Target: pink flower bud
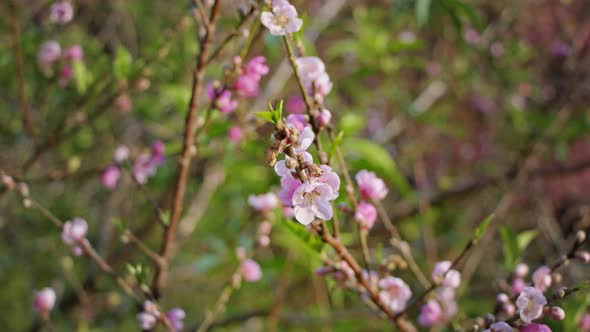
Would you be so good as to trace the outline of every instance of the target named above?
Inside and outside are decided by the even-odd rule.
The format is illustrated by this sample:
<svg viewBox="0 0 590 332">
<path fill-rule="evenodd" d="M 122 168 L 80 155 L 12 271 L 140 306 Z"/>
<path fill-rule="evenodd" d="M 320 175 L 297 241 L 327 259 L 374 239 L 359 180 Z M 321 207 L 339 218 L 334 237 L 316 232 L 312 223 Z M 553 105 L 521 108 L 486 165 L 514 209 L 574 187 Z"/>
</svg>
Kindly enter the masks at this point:
<svg viewBox="0 0 590 332">
<path fill-rule="evenodd" d="M 330 111 L 326 109 L 323 109 L 318 115 L 316 118 L 317 123 L 319 127 L 323 127 L 329 125 L 332 116 Z"/>
<path fill-rule="evenodd" d="M 115 106 L 120 112 L 125 113 L 130 112 L 133 106 L 132 101 L 128 94 L 123 94 L 118 96 L 115 100 Z"/>
<path fill-rule="evenodd" d="M 79 45 L 74 45 L 69 48 L 65 51 L 63 56 L 66 60 L 75 61 L 80 61 L 83 59 L 84 53 L 82 47 Z"/>
<path fill-rule="evenodd" d="M 526 284 L 523 279 L 519 278 L 517 278 L 513 280 L 511 289 L 513 294 L 516 295 L 520 294 L 520 293 L 526 286 Z"/>
<path fill-rule="evenodd" d="M 166 316 L 170 324 L 175 332 L 179 332 L 183 329 L 185 316 L 186 316 L 185 311 L 179 308 L 174 308 L 172 309 L 166 313 Z"/>
<path fill-rule="evenodd" d="M 368 230 L 372 228 L 376 220 L 377 216 L 377 211 L 375 207 L 371 204 L 363 201 L 358 204 L 357 209 L 355 213 L 355 219 L 363 229 Z"/>
<path fill-rule="evenodd" d="M 507 303 L 503 305 L 502 309 L 504 313 L 508 316 L 513 316 L 516 312 L 516 308 L 514 304 L 510 303 Z"/>
<path fill-rule="evenodd" d="M 254 282 L 259 281 L 262 277 L 262 271 L 258 263 L 251 259 L 245 259 L 240 266 L 240 273 L 246 282 Z"/>
<path fill-rule="evenodd" d="M 585 313 L 581 318 L 578 324 L 578 328 L 579 327 L 581 332 L 590 332 L 590 313 Z"/>
<path fill-rule="evenodd" d="M 267 212 L 273 209 L 278 206 L 279 201 L 277 197 L 274 193 L 265 193 L 267 194 L 255 195 L 250 195 L 248 198 L 248 204 L 255 209 L 262 212 Z"/>
<path fill-rule="evenodd" d="M 523 263 L 521 263 L 517 265 L 514 271 L 514 275 L 519 278 L 523 278 L 527 276 L 529 272 L 529 266 Z"/>
<path fill-rule="evenodd" d="M 110 165 L 102 172 L 101 177 L 101 182 L 104 186 L 110 190 L 112 190 L 116 187 L 120 177 L 121 172 L 118 166 L 114 165 Z"/>
<path fill-rule="evenodd" d="M 496 298 L 496 301 L 499 303 L 504 304 L 509 302 L 509 300 L 510 300 L 508 295 L 504 293 L 499 293 Z"/>
<path fill-rule="evenodd" d="M 65 24 L 71 21 L 73 17 L 73 9 L 71 3 L 68 1 L 60 1 L 53 4 L 50 8 L 50 18 L 52 22 L 60 24 Z"/>
<path fill-rule="evenodd" d="M 66 87 L 72 79 L 74 74 L 72 66 L 69 64 L 67 64 L 63 66 L 62 67 L 59 74 L 59 83 L 61 87 Z"/>
<path fill-rule="evenodd" d="M 243 247 L 240 246 L 236 248 L 236 256 L 238 259 L 239 260 L 244 260 L 246 257 L 246 249 Z"/>
<path fill-rule="evenodd" d="M 61 48 L 58 42 L 51 40 L 43 43 L 39 51 L 38 58 L 39 64 L 42 66 L 46 66 L 50 65 L 60 59 L 61 53 Z"/>
<path fill-rule="evenodd" d="M 28 197 L 30 193 L 30 192 L 29 188 L 27 184 L 23 182 L 19 182 L 17 185 L 19 192 L 23 197 Z"/>
<path fill-rule="evenodd" d="M 534 272 L 532 277 L 534 285 L 537 289 L 541 290 L 542 292 L 546 290 L 550 287 L 552 283 L 551 270 L 548 266 L 542 266 L 539 268 Z"/>
<path fill-rule="evenodd" d="M 258 239 L 258 243 L 263 247 L 267 247 L 269 246 L 271 241 L 270 242 L 270 237 L 266 235 L 260 235 Z"/>
<path fill-rule="evenodd" d="M 561 320 L 565 319 L 566 314 L 564 310 L 561 308 L 557 306 L 553 306 L 555 307 L 549 307 L 545 309 L 545 312 L 551 319 L 556 320 Z"/>
<path fill-rule="evenodd" d="M 114 152 L 113 157 L 113 159 L 115 162 L 120 164 L 129 158 L 129 151 L 128 147 L 124 145 L 119 145 Z"/>
<path fill-rule="evenodd" d="M 4 174 L 1 176 L 1 181 L 3 185 L 4 186 L 9 190 L 13 190 L 15 187 L 15 182 L 12 177 Z"/>
<path fill-rule="evenodd" d="M 238 126 L 232 126 L 228 131 L 227 137 L 231 142 L 236 144 L 237 143 L 241 142 L 244 137 L 244 134 L 242 129 Z"/>
<path fill-rule="evenodd" d="M 586 251 L 578 251 L 575 253 L 577 258 L 584 263 L 586 263 L 586 264 L 590 263 L 590 252 Z"/>
<path fill-rule="evenodd" d="M 455 288 L 459 287 L 461 280 L 461 276 L 459 272 L 455 270 L 449 270 L 452 265 L 452 261 L 442 261 L 437 263 L 436 263 L 432 273 L 432 279 L 436 282 L 440 282 L 442 286 L 451 288 Z M 442 279 L 444 275 L 444 279 L 440 280 Z"/>
<path fill-rule="evenodd" d="M 268 235 L 271 231 L 272 227 L 272 225 L 269 221 L 265 221 L 261 223 L 259 227 L 259 233 Z"/>
<path fill-rule="evenodd" d="M 136 317 L 140 325 L 142 330 L 146 331 L 151 330 L 156 326 L 157 322 L 157 317 L 149 313 L 144 312 L 140 312 Z"/>
<path fill-rule="evenodd" d="M 293 96 L 288 99 L 286 104 L 286 108 L 289 113 L 296 114 L 301 114 L 305 113 L 306 109 L 306 106 L 304 101 L 302 97 L 298 96 Z"/>
<path fill-rule="evenodd" d="M 428 302 L 421 307 L 419 316 L 418 321 L 421 326 L 430 327 L 442 323 L 444 320 L 444 315 L 442 309 L 440 305 L 437 301 L 433 300 L 429 300 Z"/>
<path fill-rule="evenodd" d="M 381 200 L 387 196 L 388 190 L 385 184 L 381 179 L 376 176 L 374 172 L 370 172 L 365 170 L 361 170 L 356 174 L 355 178 L 357 182 L 362 199 L 368 199 Z"/>
<path fill-rule="evenodd" d="M 80 218 L 74 218 L 73 220 L 65 222 L 62 229 L 62 241 L 66 244 L 71 246 L 73 251 L 75 255 L 79 256 L 83 253 L 82 249 L 79 244 L 86 239 L 87 232 L 88 230 L 88 226 L 85 220 Z"/>
<path fill-rule="evenodd" d="M 33 307 L 37 312 L 46 314 L 53 309 L 56 299 L 56 295 L 55 291 L 51 288 L 45 288 L 40 291 L 36 293 L 34 299 L 33 303 Z"/>
</svg>

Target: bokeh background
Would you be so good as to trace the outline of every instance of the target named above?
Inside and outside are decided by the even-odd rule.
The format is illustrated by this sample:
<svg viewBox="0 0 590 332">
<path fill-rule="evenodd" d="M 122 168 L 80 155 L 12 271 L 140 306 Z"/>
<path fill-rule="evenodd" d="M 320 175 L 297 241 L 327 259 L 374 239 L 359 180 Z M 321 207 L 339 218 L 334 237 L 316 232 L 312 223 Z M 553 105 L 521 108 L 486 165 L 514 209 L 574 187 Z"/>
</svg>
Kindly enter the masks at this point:
<svg viewBox="0 0 590 332">
<path fill-rule="evenodd" d="M 327 100 L 336 129 L 343 132 L 342 148 L 353 172 L 365 168 L 375 171 L 387 182 L 391 193 L 385 202 L 387 211 L 412 247 L 422 269 L 429 272 L 436 261 L 457 256 L 479 222 L 492 212 L 506 194 L 511 201 L 487 236 L 465 262 L 459 300 L 461 312 L 447 329 L 470 326 L 469 319 L 491 312 L 500 283 L 520 260 L 535 266 L 556 260 L 568 247 L 575 230 L 590 227 L 590 89 L 590 7 L 587 0 L 488 0 L 309 1 L 293 1 L 306 24 L 298 38 L 301 48 L 324 59 L 335 88 Z M 29 184 L 32 195 L 63 220 L 79 215 L 89 221 L 91 243 L 122 272 L 128 264 L 152 265 L 134 246 L 122 242 L 118 225 L 124 224 L 157 250 L 162 233 L 149 199 L 166 208 L 175 176 L 198 41 L 199 30 L 190 1 L 156 1 L 76 0 L 73 23 L 58 27 L 48 21 L 49 0 L 13 0 L 0 4 L 0 87 L 0 169 Z M 282 41 L 261 29 L 248 37 L 240 36 L 206 72 L 207 81 L 223 78 L 223 70 L 246 41 L 252 44 L 245 58 L 265 55 L 272 71 L 264 78 L 260 98 L 243 103 L 232 117 L 214 113 L 209 129 L 200 136 L 188 187 L 186 209 L 162 304 L 185 308 L 189 328 L 199 322 L 227 283 L 237 263 L 235 247 L 251 247 L 261 217 L 247 205 L 247 197 L 278 188 L 278 179 L 265 163 L 264 151 L 272 128 L 252 115 L 266 108 L 270 100 L 288 99 L 299 92 L 286 62 Z M 58 290 L 58 308 L 52 315 L 57 331 L 137 331 L 137 307 L 86 259 L 72 257 L 52 225 L 40 213 L 24 208 L 18 196 L 4 191 L 0 197 L 0 325 L 6 331 L 26 331 L 39 329 L 31 305 L 33 291 L 49 285 Z M 265 275 L 260 283 L 244 285 L 234 296 L 215 327 L 219 331 L 384 331 L 389 325 L 366 308 L 358 296 L 315 274 L 322 257 L 285 228 L 277 214 L 271 246 L 256 253 Z M 114 191 L 101 186 L 100 176 L 118 145 L 126 144 L 135 157 L 157 140 L 165 142 L 167 159 L 145 186 L 150 199 L 126 175 Z M 36 63 L 40 44 L 54 38 L 64 47 L 81 44 L 85 55 L 70 84 L 62 87 L 56 74 L 47 76 Z M 225 1 L 216 38 L 218 42 L 233 29 L 248 1 Z M 575 331 L 576 320 L 586 309 L 589 297 L 581 294 L 567 301 L 568 317 L 555 331 Z M 393 252 L 383 227 L 371 231 L 371 249 L 380 258 Z M 20 78 L 33 119 L 34 141 L 22 125 Z M 574 264 L 563 273 L 570 286 L 588 276 L 588 268 Z M 239 123 L 247 137 L 237 144 L 226 139 L 229 127 Z M 15 39 L 20 46 L 23 72 L 18 73 Z M 353 221 L 348 219 L 348 238 L 353 242 Z M 409 271 L 397 271 L 404 279 L 413 280 Z M 91 296 L 81 303 L 79 294 L 82 289 Z"/>
</svg>

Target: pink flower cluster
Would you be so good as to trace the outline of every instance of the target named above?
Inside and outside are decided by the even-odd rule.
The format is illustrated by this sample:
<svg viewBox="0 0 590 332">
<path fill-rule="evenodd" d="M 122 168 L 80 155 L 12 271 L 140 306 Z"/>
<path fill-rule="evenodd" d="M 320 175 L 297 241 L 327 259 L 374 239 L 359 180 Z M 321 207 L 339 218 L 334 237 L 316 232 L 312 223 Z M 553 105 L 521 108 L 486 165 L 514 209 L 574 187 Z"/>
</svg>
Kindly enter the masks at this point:
<svg viewBox="0 0 590 332">
<path fill-rule="evenodd" d="M 305 126 L 301 132 L 297 128 L 297 124 L 290 122 L 288 118 L 288 130 L 297 131 L 299 138 L 298 142 L 293 142 L 294 150 L 298 158 L 292 158 L 286 155 L 284 160 L 278 161 L 275 165 L 275 171 L 281 178 L 281 189 L 278 194 L 279 197 L 285 206 L 294 207 L 294 216 L 301 224 L 308 225 L 316 218 L 324 220 L 330 220 L 333 216 L 333 212 L 332 201 L 337 198 L 339 194 L 340 180 L 337 174 L 327 165 L 317 165 L 313 164 L 313 158 L 306 150 L 310 147 L 314 140 L 315 136 L 310 125 Z M 308 177 L 304 181 L 294 176 L 293 172 L 296 166 L 307 170 Z"/>
<path fill-rule="evenodd" d="M 241 276 L 245 281 L 250 282 L 254 282 L 259 281 L 262 277 L 262 271 L 259 264 L 255 261 L 251 259 L 246 259 L 242 261 L 242 262 L 239 268 L 239 272 Z"/>
<path fill-rule="evenodd" d="M 402 312 L 405 309 L 407 302 L 411 297 L 412 293 L 409 287 L 402 279 L 395 277 L 390 276 L 379 280 L 378 284 L 380 289 L 379 296 L 381 300 L 389 306 L 394 313 Z"/>
<path fill-rule="evenodd" d="M 248 204 L 253 208 L 265 214 L 269 212 L 273 209 L 277 207 L 279 203 L 277 196 L 273 193 L 265 193 L 267 194 L 253 195 L 248 196 Z"/>
<path fill-rule="evenodd" d="M 364 230 L 368 230 L 372 228 L 377 218 L 377 211 L 374 205 L 366 200 L 373 200 L 378 201 L 383 199 L 387 194 L 388 190 L 383 180 L 377 177 L 374 172 L 370 172 L 366 170 L 361 170 L 356 175 L 356 179 L 361 197 L 361 200 L 355 212 L 355 219 Z"/>
<path fill-rule="evenodd" d="M 50 18 L 52 22 L 59 24 L 65 24 L 69 22 L 73 19 L 74 11 L 72 5 L 69 1 L 60 1 L 53 4 L 50 8 Z"/>
<path fill-rule="evenodd" d="M 50 74 L 53 70 L 53 65 L 61 61 L 61 66 L 59 70 L 59 80 L 60 86 L 64 87 L 67 86 L 73 77 L 73 62 L 82 61 L 84 55 L 81 46 L 75 45 L 67 49 L 63 53 L 60 45 L 57 41 L 51 40 L 45 42 L 42 44 L 38 54 L 38 61 L 41 68 L 44 72 Z"/>
<path fill-rule="evenodd" d="M 333 85 L 326 71 L 325 65 L 320 58 L 312 56 L 308 56 L 306 57 L 301 57 L 296 59 L 297 68 L 301 77 L 302 81 L 308 92 L 319 104 L 323 104 L 324 98 L 331 92 Z"/>
<path fill-rule="evenodd" d="M 84 219 L 80 218 L 74 218 L 73 220 L 65 222 L 62 229 L 62 241 L 67 245 L 71 246 L 74 255 L 79 256 L 83 254 L 82 242 L 86 240 L 86 236 L 88 231 L 88 224 Z"/>
<path fill-rule="evenodd" d="M 154 329 L 158 322 L 161 318 L 161 314 L 156 304 L 150 301 L 145 301 L 143 311 L 136 315 L 137 319 L 140 324 L 141 328 L 145 331 Z M 174 331 L 178 332 L 182 330 L 184 326 L 184 320 L 186 315 L 183 309 L 177 308 L 173 308 L 166 313 L 165 317 Z"/>
<path fill-rule="evenodd" d="M 271 7 L 271 12 L 263 12 L 261 15 L 261 21 L 264 26 L 269 29 L 270 33 L 273 35 L 281 36 L 299 31 L 301 29 L 303 22 L 298 16 L 296 8 L 287 1 L 285 0 L 272 0 Z"/>
<path fill-rule="evenodd" d="M 432 274 L 432 279 L 436 284 L 442 286 L 437 290 L 435 298 L 431 299 L 421 307 L 420 314 L 418 320 L 420 325 L 429 327 L 445 323 L 455 315 L 457 311 L 457 306 L 455 296 L 455 290 L 460 286 L 461 280 L 461 275 L 457 270 L 451 269 L 453 263 L 449 261 L 442 261 L 435 264 Z"/>
<path fill-rule="evenodd" d="M 150 153 L 144 153 L 138 156 L 134 162 L 132 171 L 133 177 L 140 185 L 146 183 L 148 178 L 155 175 L 158 166 L 162 164 L 165 160 L 165 147 L 164 143 L 160 141 L 156 141 L 152 145 Z M 124 162 L 129 159 L 129 149 L 125 146 L 119 146 L 115 151 L 113 155 L 113 163 L 106 167 L 101 174 L 101 183 L 107 188 L 111 190 L 115 189 L 121 176 L 121 168 Z"/>
</svg>

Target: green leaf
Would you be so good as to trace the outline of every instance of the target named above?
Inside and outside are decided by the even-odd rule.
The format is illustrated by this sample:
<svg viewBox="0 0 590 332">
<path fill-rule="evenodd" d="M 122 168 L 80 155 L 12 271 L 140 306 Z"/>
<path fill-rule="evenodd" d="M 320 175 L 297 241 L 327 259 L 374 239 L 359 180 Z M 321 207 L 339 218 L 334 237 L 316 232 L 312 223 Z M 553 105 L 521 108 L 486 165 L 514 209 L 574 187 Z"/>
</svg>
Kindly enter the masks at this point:
<svg viewBox="0 0 590 332">
<path fill-rule="evenodd" d="M 527 230 L 529 231 L 524 231 L 517 235 L 516 241 L 517 241 L 518 248 L 520 252 L 523 252 L 537 235 L 539 231 L 535 230 Z"/>
<path fill-rule="evenodd" d="M 478 241 L 484 234 L 488 227 L 490 223 L 493 219 L 495 215 L 492 213 L 486 218 L 481 222 L 475 231 L 474 238 L 475 241 Z"/>
<path fill-rule="evenodd" d="M 402 197 L 406 198 L 412 193 L 412 189 L 406 178 L 401 172 L 387 150 L 379 144 L 369 140 L 352 138 L 344 139 L 342 146 L 353 168 L 360 169 L 366 169 L 377 172 L 385 181 L 393 184 L 395 188 Z"/>
<path fill-rule="evenodd" d="M 512 271 L 515 266 L 516 265 L 519 253 L 517 237 L 515 233 L 509 228 L 505 226 L 500 226 L 499 232 L 503 242 L 504 260 L 504 266 L 507 271 Z"/>
<path fill-rule="evenodd" d="M 274 110 L 273 115 L 274 123 L 278 123 L 282 118 L 283 114 L 283 100 L 280 100 L 276 109 Z"/>
<path fill-rule="evenodd" d="M 90 81 L 91 76 L 87 69 L 82 61 L 73 61 L 72 70 L 73 68 L 73 75 L 76 88 L 78 93 L 83 94 L 86 90 Z"/>
<path fill-rule="evenodd" d="M 302 225 L 298 223 L 291 220 L 284 220 L 277 223 L 281 229 L 285 229 L 288 233 L 292 235 L 299 240 L 298 242 L 302 243 L 306 248 L 310 249 L 314 252 L 319 253 L 322 251 L 324 244 L 319 237 L 308 230 Z"/>
<path fill-rule="evenodd" d="M 418 24 L 420 26 L 422 26 L 427 23 L 429 18 L 430 12 L 431 0 L 417 0 L 416 3 L 415 8 Z"/>
<path fill-rule="evenodd" d="M 344 135 L 344 131 L 340 131 L 335 137 L 329 149 L 330 156 L 332 156 L 335 154 L 336 148 L 340 146 L 342 143 Z"/>
<path fill-rule="evenodd" d="M 269 111 L 265 111 L 263 112 L 259 112 L 255 113 L 258 117 L 263 119 L 271 123 L 276 123 L 274 119 L 274 113 Z"/>
<path fill-rule="evenodd" d="M 161 215 L 162 221 L 166 226 L 169 225 L 170 219 L 170 211 L 168 210 L 161 212 Z"/>
<path fill-rule="evenodd" d="M 132 64 L 133 60 L 131 55 L 126 48 L 122 47 L 118 47 L 115 54 L 115 59 L 113 63 L 113 71 L 115 78 L 120 80 L 127 78 L 131 74 L 132 70 Z"/>
</svg>

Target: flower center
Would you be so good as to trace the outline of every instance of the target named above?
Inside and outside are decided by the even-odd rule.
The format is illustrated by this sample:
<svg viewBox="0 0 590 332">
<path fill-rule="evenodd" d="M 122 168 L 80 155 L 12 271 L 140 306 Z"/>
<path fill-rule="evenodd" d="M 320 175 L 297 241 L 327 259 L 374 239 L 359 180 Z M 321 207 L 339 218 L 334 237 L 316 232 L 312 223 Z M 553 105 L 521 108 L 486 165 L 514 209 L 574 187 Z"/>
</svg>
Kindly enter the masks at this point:
<svg viewBox="0 0 590 332">
<path fill-rule="evenodd" d="M 289 21 L 289 19 L 286 15 L 280 14 L 278 15 L 276 15 L 274 20 L 275 24 L 280 26 L 283 27 L 287 25 Z"/>
</svg>

